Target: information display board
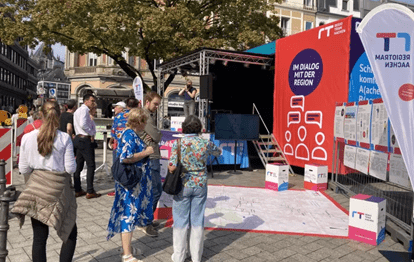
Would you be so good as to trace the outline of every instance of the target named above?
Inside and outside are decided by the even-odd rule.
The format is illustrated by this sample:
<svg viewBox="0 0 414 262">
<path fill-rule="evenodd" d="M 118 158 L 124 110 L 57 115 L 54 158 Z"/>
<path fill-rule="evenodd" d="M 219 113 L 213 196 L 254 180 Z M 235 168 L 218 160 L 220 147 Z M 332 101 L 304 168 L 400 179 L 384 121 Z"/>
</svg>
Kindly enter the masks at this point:
<svg viewBox="0 0 414 262">
<path fill-rule="evenodd" d="M 372 104 L 371 104 L 367 101 L 361 101 L 358 103 L 357 124 L 357 139 L 358 145 L 362 147 L 369 148 L 370 146 L 371 138 L 370 140 L 371 132 L 371 120 Z"/>
<path fill-rule="evenodd" d="M 378 101 L 374 101 L 372 107 L 371 133 L 371 147 L 376 150 L 380 150 L 383 151 L 387 150 L 388 144 L 388 140 L 389 124 L 388 117 L 385 106 L 382 102 L 382 100 Z"/>
<path fill-rule="evenodd" d="M 344 165 L 350 168 L 355 169 L 356 159 L 357 147 L 346 145 L 345 144 L 344 153 Z"/>
<path fill-rule="evenodd" d="M 369 162 L 370 151 L 366 149 L 361 148 L 357 148 L 356 156 L 355 169 L 365 174 L 368 174 L 368 170 Z"/>
<path fill-rule="evenodd" d="M 341 104 L 336 106 L 335 110 L 334 129 L 334 137 L 337 138 L 344 138 L 344 130 L 345 112 L 345 105 Z"/>
<path fill-rule="evenodd" d="M 390 154 L 390 163 L 389 178 L 389 182 L 392 182 L 408 188 L 412 185 L 411 184 L 406 167 L 403 160 L 402 155 L 396 154 Z"/>
<path fill-rule="evenodd" d="M 370 175 L 377 178 L 382 180 L 385 181 L 387 180 L 387 175 L 388 157 L 388 153 L 386 153 L 375 151 L 370 151 L 369 172 Z"/>
<path fill-rule="evenodd" d="M 344 139 L 354 141 L 356 141 L 357 127 L 356 128 L 357 122 L 357 118 L 358 106 L 353 103 L 350 103 L 352 104 L 346 106 L 345 109 L 344 131 Z"/>
</svg>

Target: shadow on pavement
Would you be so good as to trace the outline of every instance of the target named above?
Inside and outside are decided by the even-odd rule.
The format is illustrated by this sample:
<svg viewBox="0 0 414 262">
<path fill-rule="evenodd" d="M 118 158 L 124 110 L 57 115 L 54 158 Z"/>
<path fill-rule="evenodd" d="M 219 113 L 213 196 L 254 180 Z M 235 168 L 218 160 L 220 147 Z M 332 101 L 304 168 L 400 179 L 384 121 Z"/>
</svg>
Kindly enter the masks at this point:
<svg viewBox="0 0 414 262">
<path fill-rule="evenodd" d="M 411 253 L 409 252 L 391 251 L 382 250 L 378 251 L 388 260 L 392 262 L 410 262 L 411 260 Z"/>
</svg>

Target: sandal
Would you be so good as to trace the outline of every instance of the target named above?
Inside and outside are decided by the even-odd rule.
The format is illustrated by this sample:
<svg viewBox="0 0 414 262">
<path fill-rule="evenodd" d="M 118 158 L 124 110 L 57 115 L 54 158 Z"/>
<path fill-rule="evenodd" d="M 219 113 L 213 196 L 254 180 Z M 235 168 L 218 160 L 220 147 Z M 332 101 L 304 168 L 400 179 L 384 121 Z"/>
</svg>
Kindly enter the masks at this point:
<svg viewBox="0 0 414 262">
<path fill-rule="evenodd" d="M 122 262 L 144 262 L 141 260 L 139 260 L 134 257 L 133 256 L 131 253 L 130 255 L 126 255 L 122 256 Z"/>
</svg>

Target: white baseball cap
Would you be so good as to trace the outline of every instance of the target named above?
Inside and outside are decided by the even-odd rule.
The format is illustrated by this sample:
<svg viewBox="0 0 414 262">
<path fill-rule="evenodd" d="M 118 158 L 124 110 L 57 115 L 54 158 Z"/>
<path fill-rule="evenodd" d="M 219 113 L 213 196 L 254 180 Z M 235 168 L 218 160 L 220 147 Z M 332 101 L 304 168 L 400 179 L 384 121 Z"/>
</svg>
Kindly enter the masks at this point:
<svg viewBox="0 0 414 262">
<path fill-rule="evenodd" d="M 126 103 L 122 101 L 119 102 L 115 104 L 113 104 L 114 108 L 116 106 L 119 106 L 123 108 L 126 108 Z"/>
</svg>

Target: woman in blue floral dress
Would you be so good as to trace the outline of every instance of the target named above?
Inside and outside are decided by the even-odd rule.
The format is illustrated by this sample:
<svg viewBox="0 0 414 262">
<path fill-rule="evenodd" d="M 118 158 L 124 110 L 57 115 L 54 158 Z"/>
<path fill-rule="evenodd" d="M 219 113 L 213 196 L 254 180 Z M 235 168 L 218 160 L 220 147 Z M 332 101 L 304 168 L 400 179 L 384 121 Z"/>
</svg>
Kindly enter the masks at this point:
<svg viewBox="0 0 414 262">
<path fill-rule="evenodd" d="M 137 226 L 146 226 L 153 218 L 152 201 L 153 203 L 152 185 L 147 156 L 153 153 L 153 147 L 145 147 L 145 143 L 140 139 L 137 133 L 145 128 L 148 116 L 142 109 L 135 108 L 130 111 L 127 124 L 127 129 L 123 132 L 121 142 L 117 149 L 117 156 L 120 156 L 120 161 L 130 164 L 134 163 L 143 170 L 143 175 L 139 183 L 133 189 L 129 190 L 125 188 L 115 180 L 115 197 L 113 206 L 111 212 L 108 227 L 108 240 L 113 237 L 116 233 L 121 233 L 121 238 L 123 251 L 122 262 L 135 262 L 139 261 L 133 255 L 131 244 L 133 230 Z"/>
</svg>

